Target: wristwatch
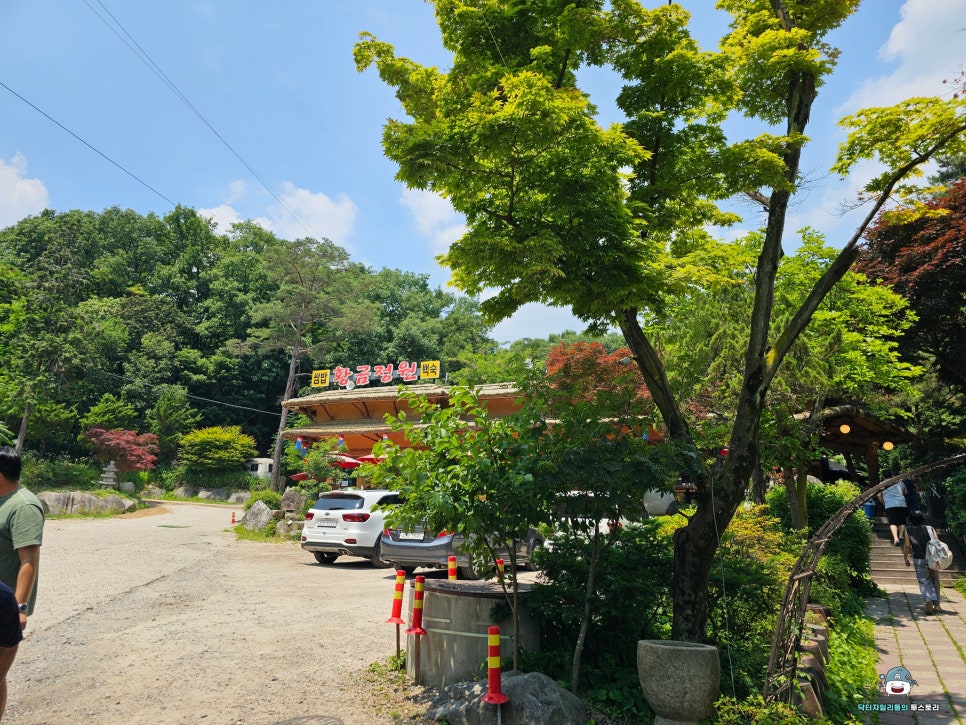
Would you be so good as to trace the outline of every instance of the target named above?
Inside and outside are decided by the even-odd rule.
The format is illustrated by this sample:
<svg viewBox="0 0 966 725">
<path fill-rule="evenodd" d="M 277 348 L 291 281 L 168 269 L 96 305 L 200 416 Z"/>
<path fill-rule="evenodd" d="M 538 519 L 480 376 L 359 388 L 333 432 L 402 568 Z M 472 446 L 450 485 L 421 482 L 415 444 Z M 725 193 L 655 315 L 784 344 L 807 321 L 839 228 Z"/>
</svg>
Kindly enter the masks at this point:
<svg viewBox="0 0 966 725">
<path fill-rule="evenodd" d="M 18 609 L 21 614 L 26 614 L 27 612 L 28 607 L 28 603 L 19 603 L 18 605 Z"/>
</svg>

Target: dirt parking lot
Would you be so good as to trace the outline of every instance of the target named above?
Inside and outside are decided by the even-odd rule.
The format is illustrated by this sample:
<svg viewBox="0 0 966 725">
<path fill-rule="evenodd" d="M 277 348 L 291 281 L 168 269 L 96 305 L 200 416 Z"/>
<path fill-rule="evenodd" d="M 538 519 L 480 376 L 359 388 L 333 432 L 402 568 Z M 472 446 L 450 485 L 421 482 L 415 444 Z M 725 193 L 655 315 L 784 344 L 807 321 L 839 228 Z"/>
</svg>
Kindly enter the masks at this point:
<svg viewBox="0 0 966 725">
<path fill-rule="evenodd" d="M 151 510 L 115 518 L 48 520 L 42 550 L 38 604 L 10 675 L 6 722 L 22 724 L 205 723 L 371 725 L 394 722 L 363 682 L 368 665 L 395 653 L 395 627 L 385 623 L 391 611 L 395 577 L 392 569 L 374 569 L 365 560 L 341 557 L 334 566 L 320 566 L 295 544 L 258 544 L 236 540 L 230 529 L 232 509 L 223 505 L 165 504 Z"/>
</svg>

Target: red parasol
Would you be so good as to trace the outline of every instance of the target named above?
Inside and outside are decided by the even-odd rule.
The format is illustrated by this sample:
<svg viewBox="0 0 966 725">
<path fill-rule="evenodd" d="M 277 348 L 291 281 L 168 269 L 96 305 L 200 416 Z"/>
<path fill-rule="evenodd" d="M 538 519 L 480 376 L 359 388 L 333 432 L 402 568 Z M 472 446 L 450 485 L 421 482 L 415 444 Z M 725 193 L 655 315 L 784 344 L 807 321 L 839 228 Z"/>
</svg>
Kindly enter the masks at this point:
<svg viewBox="0 0 966 725">
<path fill-rule="evenodd" d="M 338 467 L 345 469 L 353 469 L 358 467 L 362 464 L 360 460 L 344 454 L 334 453 L 330 453 L 329 456 Z"/>
<path fill-rule="evenodd" d="M 370 454 L 363 455 L 358 457 L 358 460 L 363 463 L 370 463 L 375 464 L 385 460 L 386 456 L 376 456 L 370 453 Z"/>
</svg>

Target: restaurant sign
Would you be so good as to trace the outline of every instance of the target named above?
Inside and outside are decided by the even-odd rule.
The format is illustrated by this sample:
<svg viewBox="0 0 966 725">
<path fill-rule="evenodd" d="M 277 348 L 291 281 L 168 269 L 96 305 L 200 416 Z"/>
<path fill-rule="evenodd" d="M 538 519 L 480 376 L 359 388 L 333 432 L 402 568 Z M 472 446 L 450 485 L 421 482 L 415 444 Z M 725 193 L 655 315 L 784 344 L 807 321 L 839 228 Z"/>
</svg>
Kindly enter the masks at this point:
<svg viewBox="0 0 966 725">
<path fill-rule="evenodd" d="M 413 382 L 419 380 L 438 379 L 440 375 L 440 360 L 418 362 L 400 362 L 396 364 L 370 365 L 360 365 L 353 369 L 339 366 L 333 369 L 316 370 L 312 372 L 311 387 L 326 387 L 332 385 L 351 390 L 358 386 L 362 386 L 377 382 L 389 383 L 395 380 L 403 382 Z"/>
</svg>

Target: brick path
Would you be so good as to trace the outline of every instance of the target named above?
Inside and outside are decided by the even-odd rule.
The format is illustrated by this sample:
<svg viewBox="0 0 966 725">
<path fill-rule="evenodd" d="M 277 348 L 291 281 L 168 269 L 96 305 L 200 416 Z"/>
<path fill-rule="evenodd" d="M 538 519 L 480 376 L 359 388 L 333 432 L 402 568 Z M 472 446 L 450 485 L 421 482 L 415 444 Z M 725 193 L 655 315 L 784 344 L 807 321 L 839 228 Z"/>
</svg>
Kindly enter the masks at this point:
<svg viewBox="0 0 966 725">
<path fill-rule="evenodd" d="M 966 604 L 962 595 L 950 586 L 943 587 L 941 598 L 942 612 L 926 616 L 914 573 L 910 569 L 908 582 L 900 584 L 881 583 L 880 587 L 889 593 L 886 599 L 868 599 L 866 611 L 875 621 L 875 640 L 879 654 L 878 675 L 884 676 L 893 668 L 901 666 L 907 669 L 917 684 L 913 685 L 908 695 L 889 696 L 881 694 L 876 703 L 880 705 L 907 706 L 907 710 L 878 712 L 881 725 L 906 725 L 914 722 L 929 725 L 966 725 Z M 874 716 L 870 714 L 864 721 L 871 723 Z"/>
</svg>

